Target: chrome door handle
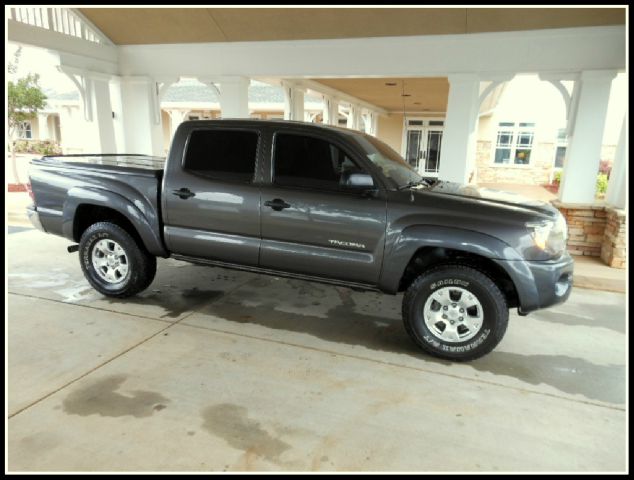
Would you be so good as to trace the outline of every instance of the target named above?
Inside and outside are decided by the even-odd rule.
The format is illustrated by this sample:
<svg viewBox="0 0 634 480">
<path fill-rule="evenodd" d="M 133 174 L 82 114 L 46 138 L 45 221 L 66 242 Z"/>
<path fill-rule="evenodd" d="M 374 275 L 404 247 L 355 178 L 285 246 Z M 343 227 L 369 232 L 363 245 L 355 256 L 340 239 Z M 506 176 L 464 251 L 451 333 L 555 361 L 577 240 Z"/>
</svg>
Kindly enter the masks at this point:
<svg viewBox="0 0 634 480">
<path fill-rule="evenodd" d="M 173 189 L 172 194 L 178 196 L 182 199 L 187 199 L 191 197 L 195 196 L 195 193 L 186 188 L 180 188 L 182 189 L 174 190 Z"/>
<path fill-rule="evenodd" d="M 269 207 L 273 209 L 273 210 L 280 211 L 286 208 L 288 208 L 292 206 L 284 201 L 285 200 L 279 199 L 275 199 L 264 202 L 264 205 Z"/>
</svg>

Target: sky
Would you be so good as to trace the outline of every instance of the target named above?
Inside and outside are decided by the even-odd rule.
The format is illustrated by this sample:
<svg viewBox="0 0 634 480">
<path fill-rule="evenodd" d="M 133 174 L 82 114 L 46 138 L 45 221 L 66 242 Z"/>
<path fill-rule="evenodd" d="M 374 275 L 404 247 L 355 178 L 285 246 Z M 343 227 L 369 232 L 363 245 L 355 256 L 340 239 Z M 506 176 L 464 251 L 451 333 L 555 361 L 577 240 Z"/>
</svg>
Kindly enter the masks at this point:
<svg viewBox="0 0 634 480">
<path fill-rule="evenodd" d="M 497 110 L 499 117 L 506 117 L 510 120 L 539 120 L 554 128 L 565 126 L 565 115 L 564 104 L 560 93 L 549 83 L 540 81 L 536 75 L 519 75 L 509 83 L 500 99 Z M 30 47 L 23 47 L 18 67 L 17 77 L 25 76 L 29 73 L 39 73 L 41 88 L 54 90 L 61 93 L 73 91 L 75 87 L 68 77 L 57 70 L 56 65 L 58 61 L 57 56 L 42 49 Z M 613 82 L 606 121 L 604 136 L 604 144 L 616 144 L 618 139 L 627 104 L 627 75 L 623 73 L 617 76 Z M 13 56 L 18 47 L 13 43 L 8 43 L 7 59 L 13 61 Z"/>
</svg>

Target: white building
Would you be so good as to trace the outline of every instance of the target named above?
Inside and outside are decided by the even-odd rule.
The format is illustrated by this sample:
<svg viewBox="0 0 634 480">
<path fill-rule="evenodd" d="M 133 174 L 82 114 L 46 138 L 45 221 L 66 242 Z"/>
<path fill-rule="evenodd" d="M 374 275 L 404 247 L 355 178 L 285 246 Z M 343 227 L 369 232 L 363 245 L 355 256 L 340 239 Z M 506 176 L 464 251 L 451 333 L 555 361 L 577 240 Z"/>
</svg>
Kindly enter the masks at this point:
<svg viewBox="0 0 634 480">
<path fill-rule="evenodd" d="M 167 120 L 160 107 L 170 87 L 182 78 L 195 78 L 217 92 L 217 105 L 223 118 L 245 118 L 251 116 L 249 85 L 254 80 L 280 85 L 284 96 L 284 118 L 305 120 L 307 94 L 322 98 L 321 121 L 338 126 L 341 112 L 347 113 L 346 126 L 381 136 L 432 175 L 448 181 L 475 181 L 486 172 L 528 172 L 538 155 L 538 122 L 519 116 L 489 114 L 505 83 L 519 75 L 532 74 L 554 89 L 563 108 L 565 155 L 559 198 L 566 212 L 582 211 L 595 202 L 595 183 L 603 146 L 610 93 L 616 76 L 625 71 L 625 7 L 587 8 L 486 9 L 464 8 L 277 9 L 264 23 L 258 9 L 44 8 L 7 8 L 9 41 L 45 49 L 54 55 L 59 66 L 79 91 L 83 123 L 77 126 L 83 147 L 94 151 L 164 154 Z M 623 116 L 610 131 L 618 137 L 606 200 L 607 205 L 623 209 L 626 203 L 627 124 Z M 477 144 L 484 134 L 491 145 Z M 169 117 L 172 126 L 182 119 Z"/>
</svg>

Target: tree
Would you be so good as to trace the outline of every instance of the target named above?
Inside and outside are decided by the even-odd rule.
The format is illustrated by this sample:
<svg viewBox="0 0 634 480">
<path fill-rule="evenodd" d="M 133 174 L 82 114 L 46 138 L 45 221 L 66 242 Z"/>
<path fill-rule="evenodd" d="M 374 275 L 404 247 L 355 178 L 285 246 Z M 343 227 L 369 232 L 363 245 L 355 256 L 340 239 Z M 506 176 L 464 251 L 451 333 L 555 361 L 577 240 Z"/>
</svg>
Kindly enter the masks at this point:
<svg viewBox="0 0 634 480">
<path fill-rule="evenodd" d="M 15 180 L 17 183 L 21 183 L 18 176 L 17 170 L 15 148 L 15 135 L 19 128 L 22 122 L 33 119 L 37 117 L 37 113 L 45 107 L 47 98 L 38 85 L 39 75 L 35 74 L 30 74 L 13 82 L 12 80 L 8 81 L 8 120 L 9 150 L 11 154 L 12 167 Z M 16 74 L 21 49 L 18 49 L 15 54 L 13 62 L 9 62 L 7 69 L 9 74 Z"/>
</svg>

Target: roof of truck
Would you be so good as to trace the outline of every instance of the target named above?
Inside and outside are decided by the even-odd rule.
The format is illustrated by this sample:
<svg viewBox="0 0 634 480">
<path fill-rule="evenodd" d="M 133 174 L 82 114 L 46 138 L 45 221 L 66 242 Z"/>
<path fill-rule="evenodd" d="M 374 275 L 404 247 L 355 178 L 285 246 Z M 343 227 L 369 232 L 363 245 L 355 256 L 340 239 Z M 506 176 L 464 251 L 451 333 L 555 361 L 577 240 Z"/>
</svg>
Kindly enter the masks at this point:
<svg viewBox="0 0 634 480">
<path fill-rule="evenodd" d="M 206 125 L 213 126 L 229 125 L 260 126 L 267 125 L 274 126 L 295 127 L 318 130 L 325 130 L 341 134 L 352 135 L 364 135 L 364 132 L 343 127 L 316 123 L 290 120 L 277 120 L 255 119 L 247 118 L 243 119 L 237 118 L 225 119 L 195 120 L 182 121 L 182 124 L 188 124 L 204 126 Z"/>
</svg>

